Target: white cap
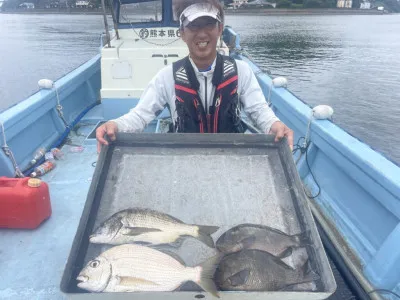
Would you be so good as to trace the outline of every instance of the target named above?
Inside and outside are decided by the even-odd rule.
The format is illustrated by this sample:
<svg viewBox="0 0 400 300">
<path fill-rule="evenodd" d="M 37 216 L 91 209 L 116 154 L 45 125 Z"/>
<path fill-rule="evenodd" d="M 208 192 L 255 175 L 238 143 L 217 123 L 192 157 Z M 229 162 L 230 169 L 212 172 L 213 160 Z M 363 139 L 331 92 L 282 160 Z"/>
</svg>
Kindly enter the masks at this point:
<svg viewBox="0 0 400 300">
<path fill-rule="evenodd" d="M 222 22 L 220 14 L 218 8 L 209 3 L 197 3 L 187 7 L 181 14 L 179 19 L 180 21 L 180 26 L 186 26 L 191 22 L 198 18 L 203 17 L 210 17 L 220 22 Z"/>
</svg>

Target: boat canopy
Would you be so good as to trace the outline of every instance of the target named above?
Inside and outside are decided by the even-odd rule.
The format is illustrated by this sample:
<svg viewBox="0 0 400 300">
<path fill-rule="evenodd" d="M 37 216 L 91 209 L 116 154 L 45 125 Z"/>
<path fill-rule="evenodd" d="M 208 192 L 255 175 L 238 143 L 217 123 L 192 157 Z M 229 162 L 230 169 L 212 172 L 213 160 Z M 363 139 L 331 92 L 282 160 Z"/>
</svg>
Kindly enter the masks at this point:
<svg viewBox="0 0 400 300">
<path fill-rule="evenodd" d="M 173 9 L 172 0 L 114 0 L 113 4 L 117 19 L 118 27 L 120 29 L 135 28 L 169 27 L 179 27 L 178 18 L 174 16 Z"/>
</svg>

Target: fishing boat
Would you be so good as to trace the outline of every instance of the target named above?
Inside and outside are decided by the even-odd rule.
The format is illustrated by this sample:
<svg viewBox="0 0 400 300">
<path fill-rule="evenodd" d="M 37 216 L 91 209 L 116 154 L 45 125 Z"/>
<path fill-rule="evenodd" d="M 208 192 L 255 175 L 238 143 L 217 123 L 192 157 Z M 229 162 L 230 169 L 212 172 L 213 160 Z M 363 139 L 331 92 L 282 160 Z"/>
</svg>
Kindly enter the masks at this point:
<svg viewBox="0 0 400 300">
<path fill-rule="evenodd" d="M 32 165 L 32 159 L 40 148 L 59 148 L 64 154 L 63 159 L 57 161 L 57 167 L 40 178 L 49 185 L 52 216 L 34 230 L 0 229 L 0 299 L 62 299 L 67 296 L 60 288 L 60 282 L 85 203 L 98 157 L 96 148 L 95 129 L 105 121 L 121 116 L 135 106 L 149 81 L 160 69 L 186 56 L 188 52 L 186 45 L 180 38 L 179 25 L 172 9 L 172 1 L 118 0 L 113 3 L 113 38 L 107 29 L 100 53 L 65 76 L 54 81 L 41 79 L 38 92 L 0 114 L 0 174 L 3 180 L 30 176 L 36 166 L 44 162 L 44 156 Z M 293 158 L 308 197 L 308 204 L 318 225 L 320 236 L 331 261 L 331 267 L 335 272 L 338 291 L 348 290 L 351 294 L 335 293 L 331 299 L 397 299 L 400 292 L 400 167 L 331 121 L 332 109 L 326 106 L 311 107 L 290 92 L 285 78 L 273 78 L 259 67 L 240 45 L 240 38 L 232 27 L 226 26 L 217 52 L 248 63 L 255 73 L 266 99 L 279 118 L 295 132 L 295 146 Z M 148 133 L 166 133 L 170 119 L 166 108 L 144 131 Z M 250 121 L 245 120 L 249 133 L 259 133 Z M 0 188 L 11 187 L 3 184 Z"/>
</svg>

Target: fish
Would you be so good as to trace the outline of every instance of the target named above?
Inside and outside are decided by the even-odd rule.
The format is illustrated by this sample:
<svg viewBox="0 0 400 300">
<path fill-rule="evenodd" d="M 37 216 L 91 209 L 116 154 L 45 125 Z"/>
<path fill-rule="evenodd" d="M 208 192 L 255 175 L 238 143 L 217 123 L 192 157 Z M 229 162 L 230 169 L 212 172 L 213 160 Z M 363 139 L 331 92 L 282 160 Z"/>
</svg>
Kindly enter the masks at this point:
<svg viewBox="0 0 400 300">
<path fill-rule="evenodd" d="M 126 244 L 112 247 L 88 262 L 78 275 L 76 279 L 78 281 L 77 286 L 82 289 L 92 292 L 126 292 L 149 291 L 172 291 L 176 289 L 185 282 L 192 281 L 199 285 L 202 289 L 217 297 L 219 297 L 213 278 L 214 273 L 220 259 L 219 255 L 214 256 L 195 267 L 187 267 L 177 255 L 171 256 L 171 253 L 167 253 L 145 246 L 133 244 Z"/>
<path fill-rule="evenodd" d="M 275 291 L 288 289 L 293 285 L 306 282 L 310 282 L 319 279 L 319 275 L 310 269 L 308 259 L 302 267 L 294 269 L 284 263 L 283 261 L 267 252 L 259 250 L 249 250 L 245 250 L 225 255 L 222 259 L 215 273 L 214 280 L 218 287 L 223 291 L 229 290 L 232 291 Z"/>
<path fill-rule="evenodd" d="M 188 236 L 196 238 L 211 248 L 215 248 L 214 240 L 212 239 L 211 234 L 217 231 L 220 227 L 214 226 L 191 225 L 184 223 L 178 219 L 166 214 L 154 210 L 138 208 L 133 208 L 120 211 L 114 214 L 101 224 L 93 233 L 89 238 L 91 243 L 96 243 L 116 245 L 132 243 L 136 243 L 148 245 L 158 245 L 179 243 L 179 239 Z"/>
<path fill-rule="evenodd" d="M 292 254 L 293 247 L 299 247 L 310 244 L 308 237 L 308 231 L 299 234 L 289 235 L 277 229 L 262 225 L 252 224 L 241 224 L 230 229 L 220 236 L 216 243 L 216 246 L 218 250 L 224 253 L 231 253 L 246 249 L 256 249 L 268 252 L 269 253 L 280 258 L 286 257 Z"/>
</svg>

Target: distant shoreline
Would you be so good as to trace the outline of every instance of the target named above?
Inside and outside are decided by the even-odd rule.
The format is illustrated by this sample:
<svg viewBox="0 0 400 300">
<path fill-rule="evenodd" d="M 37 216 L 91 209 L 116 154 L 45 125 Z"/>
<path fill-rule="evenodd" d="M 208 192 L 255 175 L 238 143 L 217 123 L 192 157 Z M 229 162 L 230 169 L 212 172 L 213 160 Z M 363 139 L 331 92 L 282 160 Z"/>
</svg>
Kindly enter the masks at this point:
<svg viewBox="0 0 400 300">
<path fill-rule="evenodd" d="M 378 15 L 389 14 L 391 13 L 376 10 L 346 9 L 271 9 L 262 9 L 226 9 L 225 12 L 226 15 Z M 102 15 L 103 13 L 101 9 L 86 10 L 72 9 L 68 10 L 48 9 L 34 9 L 30 10 L 20 10 L 0 11 L 0 13 L 7 14 L 50 14 L 93 15 Z"/>
<path fill-rule="evenodd" d="M 34 9 L 30 10 L 14 10 L 0 11 L 0 13 L 5 14 L 31 14 L 35 15 L 42 14 L 54 14 L 73 15 L 102 15 L 103 11 L 100 9 L 86 10 L 72 9 L 68 11 L 69 10 L 42 9 Z M 109 14 L 109 12 L 106 13 Z"/>
<path fill-rule="evenodd" d="M 375 10 L 349 9 L 238 9 L 234 10 L 230 9 L 225 11 L 225 15 L 377 15 L 390 14 L 382 11 Z"/>
</svg>

